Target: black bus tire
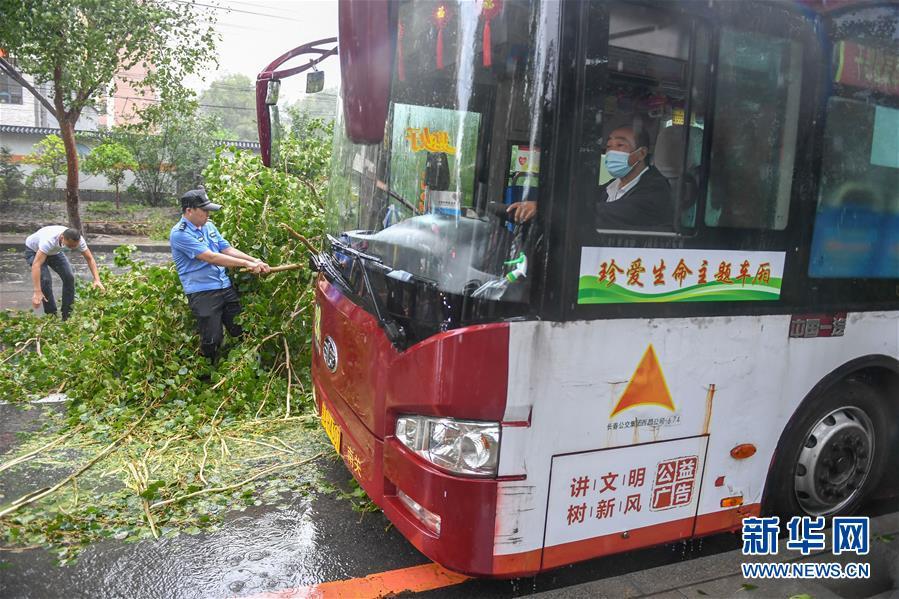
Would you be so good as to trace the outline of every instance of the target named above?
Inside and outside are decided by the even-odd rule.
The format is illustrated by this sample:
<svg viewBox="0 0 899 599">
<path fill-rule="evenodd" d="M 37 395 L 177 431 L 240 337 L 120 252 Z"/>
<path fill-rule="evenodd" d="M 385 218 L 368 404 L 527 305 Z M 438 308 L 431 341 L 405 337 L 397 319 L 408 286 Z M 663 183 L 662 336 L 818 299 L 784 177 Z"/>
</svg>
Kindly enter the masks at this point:
<svg viewBox="0 0 899 599">
<path fill-rule="evenodd" d="M 803 405 L 798 415 L 792 419 L 780 440 L 766 488 L 763 513 L 781 516 L 781 523 L 793 516 L 825 516 L 846 515 L 855 512 L 877 486 L 883 474 L 890 451 L 889 410 L 883 397 L 871 387 L 857 380 L 847 379 L 832 386 Z"/>
</svg>

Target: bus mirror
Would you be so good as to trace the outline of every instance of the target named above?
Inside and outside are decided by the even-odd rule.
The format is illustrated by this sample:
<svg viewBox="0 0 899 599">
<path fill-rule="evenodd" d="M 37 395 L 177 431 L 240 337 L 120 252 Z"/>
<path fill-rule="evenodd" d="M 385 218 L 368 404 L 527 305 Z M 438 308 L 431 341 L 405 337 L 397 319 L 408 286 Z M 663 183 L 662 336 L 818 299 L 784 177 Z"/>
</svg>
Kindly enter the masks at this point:
<svg viewBox="0 0 899 599">
<path fill-rule="evenodd" d="M 348 140 L 361 144 L 375 144 L 383 141 L 388 109 L 394 53 L 392 25 L 397 15 L 391 13 L 390 0 L 369 0 L 365 1 L 339 0 L 339 48 L 338 53 L 340 60 L 344 119 Z"/>
<path fill-rule="evenodd" d="M 277 80 L 269 80 L 267 84 L 265 103 L 270 106 L 277 105 L 281 81 Z"/>
<path fill-rule="evenodd" d="M 323 71 L 312 71 L 307 74 L 306 87 L 305 92 L 308 94 L 321 92 L 324 86 L 325 75 Z"/>
</svg>

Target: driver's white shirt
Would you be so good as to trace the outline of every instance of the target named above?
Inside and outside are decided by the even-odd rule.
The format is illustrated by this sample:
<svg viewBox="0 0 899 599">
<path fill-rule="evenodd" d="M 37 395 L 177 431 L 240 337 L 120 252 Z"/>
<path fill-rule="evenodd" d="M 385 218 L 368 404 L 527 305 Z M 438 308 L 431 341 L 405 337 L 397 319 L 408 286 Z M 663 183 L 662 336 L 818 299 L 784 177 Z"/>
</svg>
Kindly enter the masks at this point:
<svg viewBox="0 0 899 599">
<path fill-rule="evenodd" d="M 58 226 L 47 226 L 43 227 L 31 235 L 27 237 L 25 244 L 27 248 L 35 252 L 41 251 L 50 256 L 58 254 L 61 251 L 68 251 L 68 248 L 64 246 L 60 243 L 60 237 L 68 227 L 56 225 Z M 79 241 L 78 251 L 82 253 L 89 250 L 83 235 Z"/>
<path fill-rule="evenodd" d="M 618 200 L 637 184 L 644 173 L 648 170 L 648 165 L 639 173 L 640 174 L 627 184 L 621 187 L 621 179 L 615 179 L 606 187 L 607 197 L 607 202 L 612 202 Z"/>
</svg>

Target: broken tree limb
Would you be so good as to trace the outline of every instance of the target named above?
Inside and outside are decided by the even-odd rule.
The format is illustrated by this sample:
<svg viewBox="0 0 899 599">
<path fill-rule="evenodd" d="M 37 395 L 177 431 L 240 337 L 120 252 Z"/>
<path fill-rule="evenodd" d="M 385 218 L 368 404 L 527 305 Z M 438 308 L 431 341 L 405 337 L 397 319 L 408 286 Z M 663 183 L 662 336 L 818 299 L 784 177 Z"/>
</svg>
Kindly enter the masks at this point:
<svg viewBox="0 0 899 599">
<path fill-rule="evenodd" d="M 268 274 L 286 271 L 299 269 L 304 267 L 306 265 L 300 264 L 293 263 L 295 264 L 290 264 L 272 267 L 270 269 L 269 273 L 264 274 Z M 251 269 L 245 268 L 241 268 L 241 272 L 247 272 Z"/>
<path fill-rule="evenodd" d="M 36 492 L 28 494 L 12 502 L 10 506 L 0 511 L 0 518 L 16 511 L 22 507 L 53 493 L 73 480 L 89 469 L 104 457 L 122 441 L 130 436 L 151 409 L 155 409 L 159 402 L 157 401 L 148 407 L 134 424 L 124 433 L 78 470 L 61 481 L 51 487 L 42 489 Z"/>
<path fill-rule="evenodd" d="M 35 450 L 1 465 L 0 466 L 0 473 L 7 469 L 20 463 L 27 461 L 31 459 L 43 451 L 51 448 L 79 431 L 83 427 L 79 424 L 76 428 L 45 445 Z"/>
<path fill-rule="evenodd" d="M 238 488 L 247 484 L 259 478 L 277 470 L 289 467 L 297 467 L 316 460 L 324 455 L 322 452 L 310 458 L 305 460 L 276 465 L 266 469 L 244 480 L 237 483 L 225 486 L 204 489 L 181 496 L 158 502 L 150 505 L 150 509 L 156 509 L 174 503 L 182 501 L 198 496 L 209 493 L 226 491 Z"/>
<path fill-rule="evenodd" d="M 288 231 L 289 234 L 296 238 L 303 243 L 307 250 L 314 254 L 318 254 L 318 251 L 308 239 L 293 229 L 288 225 L 284 223 L 280 223 L 281 227 Z"/>
</svg>

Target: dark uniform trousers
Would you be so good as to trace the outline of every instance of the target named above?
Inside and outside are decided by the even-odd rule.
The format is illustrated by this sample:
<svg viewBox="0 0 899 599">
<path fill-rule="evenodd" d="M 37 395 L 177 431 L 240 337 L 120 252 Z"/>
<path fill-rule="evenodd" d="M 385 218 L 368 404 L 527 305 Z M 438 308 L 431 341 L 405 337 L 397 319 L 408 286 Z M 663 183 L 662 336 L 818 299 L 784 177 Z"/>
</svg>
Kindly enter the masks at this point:
<svg viewBox="0 0 899 599">
<path fill-rule="evenodd" d="M 47 255 L 45 261 L 41 266 L 40 279 L 41 290 L 44 296 L 43 304 L 44 314 L 57 314 L 57 305 L 54 297 L 50 269 L 56 272 L 62 282 L 62 320 L 67 320 L 71 312 L 75 297 L 75 276 L 71 264 L 64 253 L 60 252 L 54 255 Z M 36 252 L 26 247 L 25 255 L 28 265 L 32 267 L 36 256 Z"/>
<path fill-rule="evenodd" d="M 237 338 L 241 337 L 243 333 L 242 327 L 235 322 L 235 318 L 241 311 L 239 296 L 232 285 L 225 289 L 205 291 L 187 294 L 189 305 L 197 321 L 201 344 L 200 348 L 203 355 L 211 360 L 215 361 L 223 339 L 223 324 L 231 336 Z"/>
</svg>

